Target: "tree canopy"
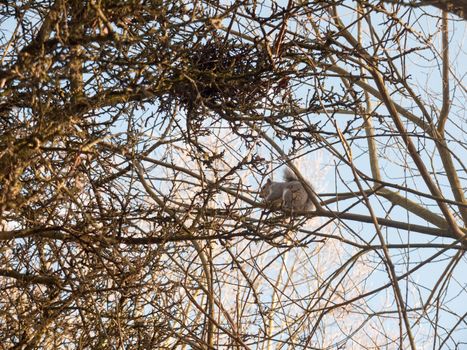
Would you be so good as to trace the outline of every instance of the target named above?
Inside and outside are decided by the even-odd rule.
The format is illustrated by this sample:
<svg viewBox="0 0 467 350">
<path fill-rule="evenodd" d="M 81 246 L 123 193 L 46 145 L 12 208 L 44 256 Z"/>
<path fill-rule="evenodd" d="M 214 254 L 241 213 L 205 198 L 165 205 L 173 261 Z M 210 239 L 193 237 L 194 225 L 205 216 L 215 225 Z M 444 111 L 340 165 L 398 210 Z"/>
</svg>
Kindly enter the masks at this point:
<svg viewBox="0 0 467 350">
<path fill-rule="evenodd" d="M 465 343 L 466 311 L 465 251 L 467 226 L 466 175 L 465 56 L 461 34 L 466 24 L 447 10 L 464 16 L 462 1 L 427 7 L 393 1 L 187 1 L 183 0 L 87 1 L 3 1 L 0 8 L 1 48 L 0 91 L 0 342 L 3 348 L 34 349 L 81 348 L 202 349 L 459 348 Z M 289 168 L 305 186 L 315 208 L 304 213 L 269 207 L 257 194 L 268 177 L 278 182 L 283 168 Z"/>
</svg>

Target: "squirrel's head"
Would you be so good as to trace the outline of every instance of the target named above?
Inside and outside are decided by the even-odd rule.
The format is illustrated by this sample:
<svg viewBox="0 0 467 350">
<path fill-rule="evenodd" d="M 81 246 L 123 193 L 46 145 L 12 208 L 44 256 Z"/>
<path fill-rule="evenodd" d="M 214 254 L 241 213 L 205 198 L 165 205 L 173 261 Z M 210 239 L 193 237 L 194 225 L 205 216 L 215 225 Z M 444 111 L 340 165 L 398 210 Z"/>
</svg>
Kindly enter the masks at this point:
<svg viewBox="0 0 467 350">
<path fill-rule="evenodd" d="M 261 188 L 259 195 L 261 198 L 265 198 L 269 195 L 270 191 L 270 186 L 271 188 L 272 181 L 268 178 L 266 182 Z"/>
</svg>

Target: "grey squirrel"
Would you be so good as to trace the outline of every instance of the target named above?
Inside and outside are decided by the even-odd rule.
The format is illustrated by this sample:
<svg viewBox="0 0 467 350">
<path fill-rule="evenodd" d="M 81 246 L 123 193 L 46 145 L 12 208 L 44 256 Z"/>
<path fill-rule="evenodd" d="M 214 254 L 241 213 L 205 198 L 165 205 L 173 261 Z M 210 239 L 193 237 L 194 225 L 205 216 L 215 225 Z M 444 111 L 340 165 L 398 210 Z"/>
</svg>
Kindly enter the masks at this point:
<svg viewBox="0 0 467 350">
<path fill-rule="evenodd" d="M 314 206 L 311 199 L 303 185 L 297 178 L 295 174 L 289 169 L 284 169 L 284 182 L 276 182 L 272 181 L 268 178 L 266 182 L 261 189 L 259 195 L 264 201 L 274 207 L 280 207 L 287 210 L 294 211 L 306 211 L 313 210 Z"/>
</svg>

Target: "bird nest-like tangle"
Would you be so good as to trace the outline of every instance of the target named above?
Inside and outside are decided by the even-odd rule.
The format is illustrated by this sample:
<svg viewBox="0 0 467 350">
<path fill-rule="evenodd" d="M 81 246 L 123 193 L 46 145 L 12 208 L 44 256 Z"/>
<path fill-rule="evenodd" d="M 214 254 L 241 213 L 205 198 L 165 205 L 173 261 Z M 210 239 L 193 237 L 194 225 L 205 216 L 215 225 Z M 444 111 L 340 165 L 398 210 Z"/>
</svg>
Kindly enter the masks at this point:
<svg viewBox="0 0 467 350">
<path fill-rule="evenodd" d="M 208 109 L 219 111 L 219 108 L 246 111 L 257 107 L 259 102 L 267 93 L 272 71 L 270 61 L 262 48 L 254 45 L 236 44 L 231 41 L 225 41 L 220 38 L 206 42 L 197 44 L 177 59 L 177 63 L 173 72 L 173 81 L 170 102 L 177 100 L 187 111 L 194 112 L 204 111 Z"/>
</svg>

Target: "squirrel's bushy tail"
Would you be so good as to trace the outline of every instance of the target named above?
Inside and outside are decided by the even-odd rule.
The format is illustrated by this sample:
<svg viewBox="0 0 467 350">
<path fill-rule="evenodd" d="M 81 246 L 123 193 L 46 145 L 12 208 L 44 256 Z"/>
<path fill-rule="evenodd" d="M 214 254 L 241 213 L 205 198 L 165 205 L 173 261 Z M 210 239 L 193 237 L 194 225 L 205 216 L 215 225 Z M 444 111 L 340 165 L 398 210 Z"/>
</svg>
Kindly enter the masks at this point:
<svg viewBox="0 0 467 350">
<path fill-rule="evenodd" d="M 292 190 L 297 191 L 299 195 L 298 198 L 300 198 L 299 203 L 295 203 L 296 206 L 295 209 L 302 210 L 306 211 L 315 210 L 315 207 L 313 203 L 312 199 L 303 185 L 299 183 L 298 188 L 296 182 L 299 181 L 297 177 L 293 171 L 289 168 L 285 168 L 283 173 L 284 181 L 287 183 L 286 186 L 292 186 L 290 187 L 286 187 Z M 312 186 L 309 181 L 305 180 L 306 184 L 312 188 Z M 290 184 L 294 182 L 294 184 Z M 284 201 L 284 196 L 283 199 Z"/>
<path fill-rule="evenodd" d="M 298 181 L 298 179 L 294 172 L 288 168 L 285 168 L 283 173 L 283 177 L 286 183 L 287 182 Z"/>
</svg>

